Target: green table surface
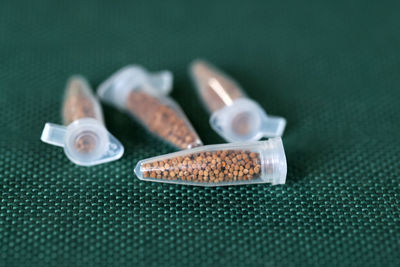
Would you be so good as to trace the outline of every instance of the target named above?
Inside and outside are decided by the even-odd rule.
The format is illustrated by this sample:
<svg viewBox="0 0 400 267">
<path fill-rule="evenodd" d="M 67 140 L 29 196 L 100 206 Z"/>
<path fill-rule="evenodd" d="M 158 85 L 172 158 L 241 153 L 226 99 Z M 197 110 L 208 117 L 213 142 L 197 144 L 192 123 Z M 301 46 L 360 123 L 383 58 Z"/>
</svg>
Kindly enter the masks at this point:
<svg viewBox="0 0 400 267">
<path fill-rule="evenodd" d="M 0 1 L 0 266 L 202 266 L 219 265 L 240 266 L 400 266 L 400 135 L 400 1 L 394 1 L 130 1 L 10 1 Z M 223 143 L 222 139 L 209 127 L 207 113 L 200 103 L 187 73 L 188 62 L 197 57 L 206 58 L 234 77 L 252 98 L 258 101 L 269 113 L 286 117 L 288 122 L 283 138 L 288 162 L 287 185 L 273 186 L 267 184 L 217 188 L 207 188 L 144 182 L 134 176 L 133 169 L 138 160 L 175 150 L 150 135 L 127 115 L 105 105 L 104 111 L 107 127 L 125 146 L 125 155 L 119 161 L 88 168 L 74 165 L 65 156 L 62 149 L 44 144 L 39 139 L 45 122 L 59 123 L 62 95 L 67 78 L 74 73 L 84 74 L 95 88 L 114 71 L 127 64 L 140 63 L 152 70 L 169 69 L 175 74 L 172 95 L 185 111 L 205 144 Z"/>
</svg>

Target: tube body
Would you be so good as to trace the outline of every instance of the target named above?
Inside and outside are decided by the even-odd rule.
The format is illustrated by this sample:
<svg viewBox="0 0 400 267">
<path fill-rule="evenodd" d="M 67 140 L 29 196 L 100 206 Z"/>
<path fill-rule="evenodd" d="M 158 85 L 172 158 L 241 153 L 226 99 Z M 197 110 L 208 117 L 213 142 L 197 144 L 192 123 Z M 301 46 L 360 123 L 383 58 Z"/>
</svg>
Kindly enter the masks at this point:
<svg viewBox="0 0 400 267">
<path fill-rule="evenodd" d="M 215 145 L 210 145 L 160 156 L 140 161 L 135 168 L 135 172 L 139 179 L 148 181 L 205 186 L 219 186 L 264 183 L 281 184 L 285 183 L 286 175 L 286 160 L 281 138 L 274 138 L 266 141 Z"/>
<path fill-rule="evenodd" d="M 98 101 L 94 96 L 86 79 L 80 76 L 73 76 L 68 80 L 64 96 L 62 112 L 63 122 L 65 126 L 67 126 L 80 119 L 91 118 L 104 125 L 104 122 L 101 107 Z M 92 131 L 84 131 L 77 135 L 72 144 L 79 153 L 89 153 L 95 150 L 95 147 L 97 143 L 97 134 Z"/>
<path fill-rule="evenodd" d="M 94 96 L 90 89 L 90 87 L 87 82 L 83 77 L 77 76 L 72 76 L 67 83 L 67 84 L 63 102 L 62 113 L 63 124 L 67 126 L 76 120 L 84 118 L 91 118 L 95 119 L 104 125 L 104 122 L 101 107 L 98 101 Z"/>
<path fill-rule="evenodd" d="M 255 101 L 247 97 L 241 88 L 235 81 L 218 69 L 207 62 L 202 60 L 195 60 L 191 65 L 190 72 L 197 91 L 205 106 L 211 114 L 210 121 L 211 127 L 222 137 L 229 142 L 240 142 L 260 140 L 263 137 L 273 137 L 282 136 L 287 121 L 283 118 L 274 116 L 269 116 L 261 106 Z"/>
<path fill-rule="evenodd" d="M 121 110 L 127 112 L 150 132 L 161 139 L 180 149 L 186 149 L 202 145 L 201 140 L 183 111 L 175 101 L 168 95 L 172 87 L 172 74 L 168 71 L 163 71 L 156 73 L 150 73 L 142 67 L 137 65 L 129 65 L 116 72 L 99 86 L 97 93 L 101 100 L 108 103 Z"/>
<path fill-rule="evenodd" d="M 104 125 L 101 107 L 98 101 L 94 96 L 86 79 L 81 76 L 72 76 L 68 81 L 65 91 L 62 112 L 63 125 L 59 125 L 51 123 L 46 123 L 42 133 L 41 140 L 52 145 L 63 147 L 66 155 L 71 161 L 78 165 L 89 166 L 100 164 L 118 159 L 123 155 L 124 149 L 121 143 L 113 136 L 108 132 Z"/>
<path fill-rule="evenodd" d="M 187 118 L 179 106 L 170 97 L 153 94 L 138 87 L 136 90 L 132 90 L 128 95 L 125 105 L 127 111 L 151 132 L 168 142 L 181 149 L 185 149 L 195 147 L 201 145 L 202 143 L 196 132 Z"/>
<path fill-rule="evenodd" d="M 235 99 L 247 97 L 243 91 L 237 83 L 222 72 L 207 62 L 202 60 L 195 60 L 191 65 L 190 69 L 192 78 L 195 84 L 199 94 L 204 104 L 210 113 L 212 113 L 225 107 L 231 105 Z"/>
</svg>

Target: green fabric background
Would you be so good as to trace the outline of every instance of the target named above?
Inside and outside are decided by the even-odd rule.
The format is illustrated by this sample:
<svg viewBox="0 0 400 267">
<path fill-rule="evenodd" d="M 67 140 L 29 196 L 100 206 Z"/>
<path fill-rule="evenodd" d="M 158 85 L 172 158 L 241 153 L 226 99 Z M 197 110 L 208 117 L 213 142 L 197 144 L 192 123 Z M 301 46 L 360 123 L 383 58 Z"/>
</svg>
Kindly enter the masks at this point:
<svg viewBox="0 0 400 267">
<path fill-rule="evenodd" d="M 400 266 L 400 168 L 399 164 L 400 148 L 400 1 L 394 1 L 184 1 L 10 1 L 0 1 L 0 266 L 122 266 L 199 265 L 301 266 Z M 236 78 L 250 96 L 255 99 L 270 113 L 287 117 L 288 125 L 283 138 L 288 160 L 287 184 L 282 186 L 258 185 L 218 188 L 206 188 L 143 182 L 134 177 L 133 170 L 137 160 L 174 151 L 171 147 L 151 136 L 128 116 L 108 107 L 103 107 L 108 128 L 125 146 L 125 154 L 120 161 L 89 168 L 74 166 L 65 156 L 61 149 L 41 143 L 39 139 L 44 122 L 60 122 L 61 99 L 66 79 L 75 72 L 85 75 L 95 88 L 114 71 L 129 63 L 143 64 L 151 70 L 170 69 L 175 75 L 173 96 L 183 108 L 206 145 L 223 142 L 211 129 L 208 123 L 209 116 L 201 105 L 187 74 L 188 63 L 197 56 L 206 58 Z"/>
</svg>

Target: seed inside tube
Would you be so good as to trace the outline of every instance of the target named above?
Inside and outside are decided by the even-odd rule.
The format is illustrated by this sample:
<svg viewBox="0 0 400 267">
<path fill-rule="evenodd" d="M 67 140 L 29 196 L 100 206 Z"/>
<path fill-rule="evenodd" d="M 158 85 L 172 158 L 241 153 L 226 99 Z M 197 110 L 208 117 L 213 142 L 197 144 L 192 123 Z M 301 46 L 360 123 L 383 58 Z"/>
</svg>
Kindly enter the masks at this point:
<svg viewBox="0 0 400 267">
<path fill-rule="evenodd" d="M 286 179 L 286 158 L 282 142 L 280 138 L 272 138 L 265 141 L 215 145 L 204 146 L 159 156 L 143 160 L 138 163 L 135 169 L 135 173 L 139 179 L 160 182 L 205 186 L 217 186 L 247 184 L 263 183 L 284 184 Z"/>
<path fill-rule="evenodd" d="M 152 132 L 179 148 L 184 149 L 195 147 L 201 145 L 201 141 L 188 120 L 181 110 L 174 106 L 174 103 L 161 96 L 155 96 L 142 90 L 134 90 L 129 93 L 126 103 L 126 108 L 141 122 Z"/>
</svg>

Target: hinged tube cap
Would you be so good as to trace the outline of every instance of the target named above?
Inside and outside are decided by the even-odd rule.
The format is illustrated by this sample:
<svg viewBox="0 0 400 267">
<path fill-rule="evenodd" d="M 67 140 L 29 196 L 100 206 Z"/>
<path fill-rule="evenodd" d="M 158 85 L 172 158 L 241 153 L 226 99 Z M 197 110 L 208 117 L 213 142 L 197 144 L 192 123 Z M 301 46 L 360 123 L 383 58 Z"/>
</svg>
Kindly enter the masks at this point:
<svg viewBox="0 0 400 267">
<path fill-rule="evenodd" d="M 255 141 L 260 139 L 263 137 L 278 137 L 282 135 L 287 121 L 284 118 L 272 116 L 268 116 L 264 110 L 253 100 L 246 98 L 240 98 L 235 100 L 232 104 L 216 111 L 212 115 L 210 119 L 210 124 L 215 131 L 228 142 L 234 142 Z"/>
<path fill-rule="evenodd" d="M 41 139 L 43 142 L 58 146 L 63 147 L 65 153 L 69 159 L 77 165 L 90 166 L 108 162 L 119 159 L 123 155 L 124 149 L 121 143 L 112 135 L 106 129 L 101 123 L 94 119 L 90 118 L 84 118 L 75 121 L 66 127 L 64 126 L 50 123 L 46 123 L 42 133 Z"/>
</svg>

